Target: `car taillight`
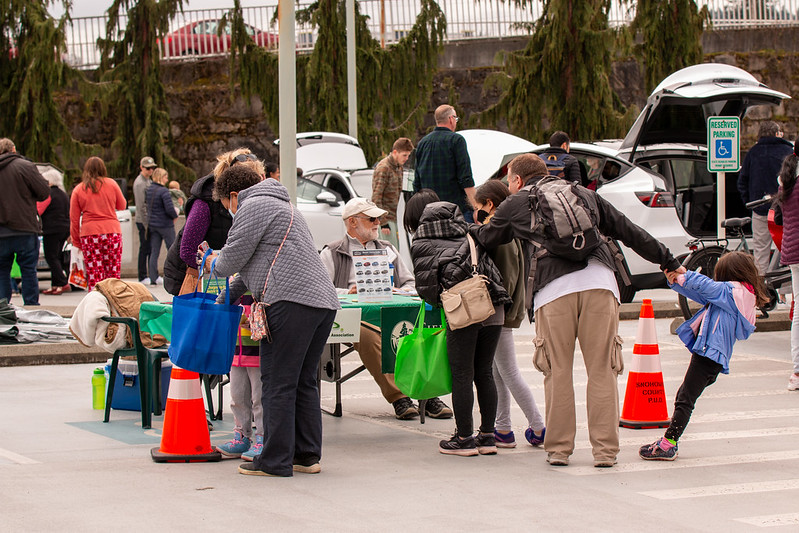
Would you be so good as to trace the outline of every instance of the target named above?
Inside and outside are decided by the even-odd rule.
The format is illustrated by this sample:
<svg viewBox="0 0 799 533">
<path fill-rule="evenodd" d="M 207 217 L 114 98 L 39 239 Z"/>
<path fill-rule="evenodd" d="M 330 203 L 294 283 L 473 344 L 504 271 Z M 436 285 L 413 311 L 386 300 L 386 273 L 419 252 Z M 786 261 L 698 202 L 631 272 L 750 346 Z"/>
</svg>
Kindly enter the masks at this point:
<svg viewBox="0 0 799 533">
<path fill-rule="evenodd" d="M 658 191 L 651 191 L 647 192 L 637 192 L 635 193 L 639 200 L 645 205 L 649 207 L 674 207 L 674 200 L 671 193 Z"/>
</svg>

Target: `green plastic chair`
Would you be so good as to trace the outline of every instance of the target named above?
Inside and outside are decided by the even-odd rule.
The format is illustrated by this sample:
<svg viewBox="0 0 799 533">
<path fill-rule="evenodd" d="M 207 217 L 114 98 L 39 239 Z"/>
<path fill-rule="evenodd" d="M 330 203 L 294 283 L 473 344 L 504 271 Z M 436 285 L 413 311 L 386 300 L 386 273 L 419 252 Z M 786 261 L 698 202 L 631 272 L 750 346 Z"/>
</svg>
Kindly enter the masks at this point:
<svg viewBox="0 0 799 533">
<path fill-rule="evenodd" d="M 104 423 L 109 422 L 112 401 L 119 360 L 122 356 L 135 356 L 137 363 L 141 405 L 142 425 L 143 429 L 150 429 L 152 424 L 152 414 L 161 415 L 163 407 L 161 403 L 161 382 L 160 377 L 162 360 L 169 358 L 166 347 L 158 349 L 146 348 L 141 341 L 138 322 L 135 318 L 127 317 L 112 317 L 108 316 L 102 318 L 105 322 L 123 324 L 129 328 L 133 341 L 133 346 L 119 349 L 113 353 L 105 405 Z"/>
</svg>

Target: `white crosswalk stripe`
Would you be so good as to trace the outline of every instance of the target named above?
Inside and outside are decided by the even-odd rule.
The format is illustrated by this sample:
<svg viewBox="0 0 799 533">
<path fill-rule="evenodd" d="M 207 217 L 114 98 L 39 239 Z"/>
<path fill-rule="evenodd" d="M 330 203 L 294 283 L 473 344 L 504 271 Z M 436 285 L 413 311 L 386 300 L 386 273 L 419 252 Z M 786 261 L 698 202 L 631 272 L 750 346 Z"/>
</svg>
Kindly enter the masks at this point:
<svg viewBox="0 0 799 533">
<path fill-rule="evenodd" d="M 763 527 L 794 526 L 799 526 L 799 513 L 788 513 L 784 514 L 767 515 L 741 518 L 734 518 L 735 521 L 758 527 Z"/>
<path fill-rule="evenodd" d="M 760 463 L 774 461 L 780 461 L 799 460 L 799 450 L 790 450 L 786 451 L 718 456 L 709 456 L 692 458 L 680 457 L 674 461 L 638 461 L 630 463 L 619 463 L 611 469 L 599 469 L 592 466 L 572 466 L 559 470 L 569 475 L 582 476 L 601 475 L 664 470 L 695 468 L 734 465 L 745 463 Z"/>
<path fill-rule="evenodd" d="M 681 489 L 659 490 L 639 492 L 639 494 L 662 500 L 669 500 L 726 495 L 757 493 L 799 489 L 799 480 L 794 479 L 773 481 L 727 484 L 704 486 Z"/>
</svg>

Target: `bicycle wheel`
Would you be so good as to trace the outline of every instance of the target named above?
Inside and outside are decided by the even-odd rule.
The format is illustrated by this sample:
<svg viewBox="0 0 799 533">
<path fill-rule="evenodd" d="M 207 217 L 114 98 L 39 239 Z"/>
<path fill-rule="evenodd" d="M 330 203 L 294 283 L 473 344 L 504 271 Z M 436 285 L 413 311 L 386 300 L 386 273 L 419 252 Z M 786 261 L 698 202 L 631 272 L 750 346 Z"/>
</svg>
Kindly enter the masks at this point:
<svg viewBox="0 0 799 533">
<path fill-rule="evenodd" d="M 711 246 L 697 250 L 690 255 L 685 264 L 686 269 L 698 271 L 708 277 L 713 278 L 714 269 L 719 259 L 723 254 L 727 253 L 726 249 L 720 246 Z M 698 311 L 701 306 L 697 303 L 692 301 L 680 294 L 678 297 L 678 302 L 683 315 L 686 320 L 690 318 Z"/>
</svg>

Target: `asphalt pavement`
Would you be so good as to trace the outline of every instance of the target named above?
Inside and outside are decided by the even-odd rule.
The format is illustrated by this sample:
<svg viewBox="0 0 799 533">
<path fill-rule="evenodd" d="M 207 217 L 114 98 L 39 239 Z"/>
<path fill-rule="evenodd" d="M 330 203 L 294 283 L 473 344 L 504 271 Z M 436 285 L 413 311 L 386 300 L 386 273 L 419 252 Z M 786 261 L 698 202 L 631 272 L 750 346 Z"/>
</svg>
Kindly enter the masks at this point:
<svg viewBox="0 0 799 533">
<path fill-rule="evenodd" d="M 511 412 L 519 446 L 494 456 L 460 457 L 439 455 L 436 442 L 452 434 L 453 420 L 397 421 L 368 374 L 360 374 L 343 385 L 343 417 L 323 415 L 324 435 L 322 474 L 280 479 L 237 475 L 238 459 L 216 463 L 156 464 L 150 459 L 150 449 L 159 445 L 163 416 L 154 417 L 154 429 L 142 430 L 138 412 L 112 410 L 110 423 L 102 424 L 102 411 L 91 410 L 92 363 L 0 367 L 0 514 L 4 531 L 138 531 L 142 529 L 185 531 L 263 530 L 276 531 L 323 529 L 331 531 L 440 531 L 446 529 L 494 529 L 556 531 L 635 531 L 658 529 L 677 531 L 752 531 L 769 525 L 785 531 L 799 531 L 799 446 L 799 393 L 786 390 L 790 370 L 789 331 L 756 332 L 749 340 L 736 343 L 730 375 L 721 377 L 699 400 L 675 462 L 644 462 L 637 457 L 638 446 L 654 441 L 663 431 L 622 429 L 619 462 L 614 468 L 594 469 L 588 440 L 585 409 L 586 374 L 578 353 L 574 369 L 578 432 L 575 452 L 568 467 L 549 467 L 544 450 L 527 445 L 522 436 L 527 423 L 516 405 Z M 690 357 L 671 332 L 671 318 L 656 319 L 668 412 Z M 543 378 L 531 365 L 534 326 L 525 324 L 516 337 L 518 364 L 543 412 Z M 224 420 L 215 422 L 210 441 L 221 444 L 230 438 L 233 422 L 226 396 Z M 625 362 L 629 368 L 637 329 L 636 319 L 621 322 Z M 322 405 L 332 408 L 334 385 L 322 382 Z M 644 293 L 662 303 L 672 297 L 668 290 Z M 357 367 L 357 356 L 344 359 L 344 373 Z M 80 295 L 56 296 L 65 307 Z M 620 398 L 624 397 L 627 371 L 619 379 Z"/>
</svg>

